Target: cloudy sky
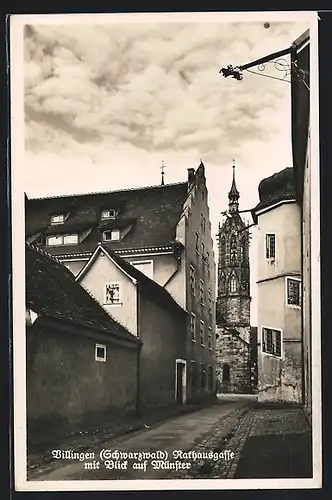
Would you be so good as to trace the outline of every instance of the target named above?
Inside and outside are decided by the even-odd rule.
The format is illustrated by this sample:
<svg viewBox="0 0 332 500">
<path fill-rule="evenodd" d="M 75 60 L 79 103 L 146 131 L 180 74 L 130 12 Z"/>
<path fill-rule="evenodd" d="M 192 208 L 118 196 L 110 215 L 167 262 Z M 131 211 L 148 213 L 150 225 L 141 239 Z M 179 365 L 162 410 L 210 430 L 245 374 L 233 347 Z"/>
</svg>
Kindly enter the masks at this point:
<svg viewBox="0 0 332 500">
<path fill-rule="evenodd" d="M 214 238 L 221 212 L 227 207 L 227 194 L 231 183 L 232 159 L 236 160 L 236 173 L 242 210 L 253 207 L 258 201 L 257 187 L 262 178 L 291 165 L 290 122 L 290 84 L 246 73 L 242 82 L 220 76 L 219 69 L 229 64 L 243 64 L 272 52 L 286 48 L 309 27 L 308 22 L 277 22 L 270 18 L 253 22 L 208 22 L 196 14 L 195 22 L 186 22 L 186 18 L 171 22 L 160 16 L 149 23 L 149 18 L 139 22 L 110 21 L 106 23 L 68 21 L 68 17 L 55 24 L 31 24 L 26 26 L 24 42 L 25 140 L 25 188 L 29 197 L 111 190 L 121 188 L 160 184 L 160 163 L 165 162 L 165 182 L 186 181 L 187 168 L 198 166 L 201 159 L 205 163 Z M 256 318 L 254 285 L 256 278 L 255 234 L 253 234 L 252 261 L 253 324 Z M 272 70 L 267 74 L 283 77 Z M 264 27 L 264 21 L 271 23 L 269 28 Z"/>
</svg>

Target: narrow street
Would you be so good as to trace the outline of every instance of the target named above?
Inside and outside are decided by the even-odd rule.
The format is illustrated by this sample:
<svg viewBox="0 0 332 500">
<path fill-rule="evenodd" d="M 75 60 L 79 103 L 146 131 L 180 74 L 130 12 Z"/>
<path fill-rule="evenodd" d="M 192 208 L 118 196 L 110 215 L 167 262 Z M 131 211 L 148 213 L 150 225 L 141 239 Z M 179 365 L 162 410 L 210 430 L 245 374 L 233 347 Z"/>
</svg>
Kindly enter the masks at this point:
<svg viewBox="0 0 332 500">
<path fill-rule="evenodd" d="M 241 418 L 255 398 L 252 396 L 232 397 L 220 397 L 219 404 L 188 414 L 175 417 L 144 430 L 128 436 L 124 436 L 108 441 L 101 442 L 97 449 L 95 445 L 83 461 L 78 458 L 63 458 L 53 461 L 51 469 L 41 466 L 36 469 L 28 471 L 28 480 L 54 481 L 59 480 L 99 480 L 122 479 L 150 479 L 171 478 L 178 470 L 169 470 L 169 463 L 188 464 L 183 466 L 189 468 L 195 463 L 196 466 L 199 458 L 177 457 L 173 455 L 174 450 L 179 450 L 183 452 L 194 450 L 216 433 L 215 429 L 222 429 L 223 436 L 233 435 Z M 141 453 L 161 451 L 163 456 L 142 459 L 139 455 L 121 458 L 115 453 L 114 458 L 104 454 L 104 460 L 99 456 L 102 449 L 114 452 Z M 68 447 L 68 454 L 77 450 Z M 230 460 L 230 449 L 225 460 Z M 214 451 L 207 448 L 203 452 Z M 227 446 L 217 451 L 224 451 Z"/>
</svg>

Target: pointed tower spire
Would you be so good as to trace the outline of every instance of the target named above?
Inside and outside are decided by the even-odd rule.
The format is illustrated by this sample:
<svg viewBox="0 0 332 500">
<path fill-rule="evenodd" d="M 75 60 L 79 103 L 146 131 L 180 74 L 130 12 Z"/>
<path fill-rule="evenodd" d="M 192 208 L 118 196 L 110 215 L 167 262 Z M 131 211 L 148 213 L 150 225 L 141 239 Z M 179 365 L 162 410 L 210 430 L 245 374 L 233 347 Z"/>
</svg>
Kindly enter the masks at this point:
<svg viewBox="0 0 332 500">
<path fill-rule="evenodd" d="M 228 195 L 229 201 L 229 210 L 232 214 L 233 213 L 238 211 L 239 205 L 238 201 L 240 196 L 239 191 L 237 190 L 235 178 L 235 160 L 233 160 L 233 176 L 231 188 Z"/>
</svg>

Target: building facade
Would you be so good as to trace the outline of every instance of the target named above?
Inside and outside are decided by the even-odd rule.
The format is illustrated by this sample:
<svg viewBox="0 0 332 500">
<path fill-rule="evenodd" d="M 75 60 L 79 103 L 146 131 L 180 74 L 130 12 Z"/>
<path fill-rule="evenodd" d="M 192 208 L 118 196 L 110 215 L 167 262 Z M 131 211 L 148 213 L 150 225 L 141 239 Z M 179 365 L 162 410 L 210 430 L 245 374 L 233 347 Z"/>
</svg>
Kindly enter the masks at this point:
<svg viewBox="0 0 332 500">
<path fill-rule="evenodd" d="M 102 306 L 105 310 L 142 342 L 140 353 L 137 385 L 138 391 L 139 414 L 145 414 L 162 407 L 169 407 L 176 404 L 182 404 L 186 402 L 186 373 L 187 369 L 186 350 L 186 331 L 188 319 L 188 314 L 172 297 L 165 289 L 119 256 L 106 249 L 100 243 L 94 254 L 76 277 L 76 281 L 86 289 Z"/>
<path fill-rule="evenodd" d="M 202 162 L 197 169 L 189 168 L 187 182 L 109 192 L 26 200 L 26 240 L 46 249 L 68 267 L 76 277 L 92 256 L 99 243 L 124 259 L 166 289 L 180 306 L 188 312 L 190 317 L 186 330 L 186 401 L 208 398 L 215 395 L 215 266 L 205 173 L 205 167 Z"/>
<path fill-rule="evenodd" d="M 294 44 L 293 60 L 303 72 L 301 78 L 292 78 L 291 87 L 292 131 L 292 141 L 293 163 L 296 185 L 296 198 L 300 206 L 302 223 L 301 227 L 302 249 L 302 329 L 303 351 L 303 392 L 302 396 L 304 406 L 310 419 L 312 414 L 312 371 L 313 367 L 312 352 L 312 337 L 313 333 L 312 322 L 312 298 L 313 290 L 312 267 L 312 232 L 318 230 L 319 221 L 315 220 L 316 214 L 312 214 L 312 172 L 310 143 L 310 36 L 309 32 L 305 32 Z M 316 276 L 315 285 L 319 288 L 319 281 Z M 320 332 L 316 327 L 315 331 L 318 336 Z M 314 260 L 319 261 L 319 256 Z"/>
<path fill-rule="evenodd" d="M 292 168 L 287 168 L 260 182 L 259 188 L 259 203 L 253 211 L 253 216 L 258 225 L 258 272 L 257 289 L 258 311 L 258 397 L 260 401 L 282 401 L 300 403 L 302 397 L 301 297 L 301 213 L 295 198 L 294 176 Z"/>
<path fill-rule="evenodd" d="M 127 418 L 131 418 L 137 415 L 137 375 L 141 345 L 141 341 L 107 314 L 101 306 L 76 282 L 71 272 L 59 262 L 42 251 L 27 245 L 26 250 L 26 386 L 27 434 L 29 448 L 39 443 L 49 441 Z"/>
<path fill-rule="evenodd" d="M 229 195 L 229 206 L 224 223 L 219 225 L 218 238 L 219 245 L 218 268 L 218 284 L 216 314 L 217 335 L 216 347 L 218 363 L 218 390 L 225 392 L 249 392 L 251 384 L 250 300 L 249 233 L 248 229 L 239 212 L 239 192 L 236 186 L 235 173 L 235 167 L 233 167 L 233 179 Z"/>
</svg>

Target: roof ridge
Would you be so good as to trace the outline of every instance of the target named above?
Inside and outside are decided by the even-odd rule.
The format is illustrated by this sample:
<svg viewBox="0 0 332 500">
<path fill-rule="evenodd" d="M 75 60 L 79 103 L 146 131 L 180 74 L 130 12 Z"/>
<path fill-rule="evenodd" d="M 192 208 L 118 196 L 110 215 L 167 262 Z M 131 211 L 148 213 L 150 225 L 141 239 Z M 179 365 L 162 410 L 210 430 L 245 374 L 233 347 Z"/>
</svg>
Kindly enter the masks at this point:
<svg viewBox="0 0 332 500">
<path fill-rule="evenodd" d="M 53 260 L 59 264 L 61 264 L 61 266 L 67 269 L 68 269 L 56 256 L 49 253 L 45 250 L 32 244 L 33 243 L 26 242 L 26 246 L 27 246 L 33 250 L 34 250 L 48 257 Z"/>
<path fill-rule="evenodd" d="M 123 261 L 129 268 L 130 269 L 131 268 L 135 270 L 135 274 L 141 275 L 142 276 L 142 280 L 149 280 L 147 281 L 160 289 L 164 290 L 164 291 L 174 303 L 177 307 L 179 307 L 185 312 L 187 312 L 174 298 L 167 289 L 135 267 L 133 265 L 118 254 L 115 254 L 114 252 L 107 249 L 100 243 L 99 242 L 98 247 L 103 251 L 107 252 L 111 258 L 115 256 L 115 260 L 120 260 L 119 264 L 120 266 Z M 137 279 L 133 275 L 132 278 Z"/>
<path fill-rule="evenodd" d="M 183 185 L 187 184 L 187 181 L 182 181 L 180 182 L 176 182 L 163 185 L 157 184 L 159 185 L 153 185 L 136 187 L 119 189 L 110 191 L 111 190 L 103 191 L 90 192 L 80 193 L 75 193 L 63 195 L 59 195 L 42 197 L 37 197 L 33 198 L 33 197 L 28 198 L 28 201 L 37 200 L 51 199 L 62 198 L 68 198 L 78 196 L 84 196 L 104 194 L 118 193 L 120 192 L 140 190 L 147 189 L 152 189 L 157 188 L 164 189 L 170 186 L 174 186 L 183 184 Z"/>
</svg>

